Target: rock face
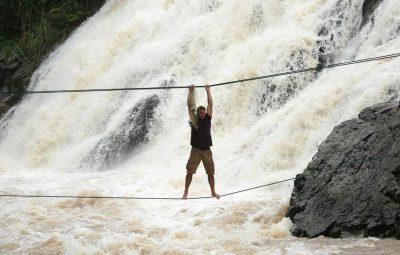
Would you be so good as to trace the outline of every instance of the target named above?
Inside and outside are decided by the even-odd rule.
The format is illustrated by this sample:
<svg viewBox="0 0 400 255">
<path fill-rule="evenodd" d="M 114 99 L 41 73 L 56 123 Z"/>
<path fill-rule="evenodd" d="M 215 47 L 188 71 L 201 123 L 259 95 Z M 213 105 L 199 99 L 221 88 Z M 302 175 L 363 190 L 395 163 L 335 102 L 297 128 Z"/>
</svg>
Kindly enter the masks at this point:
<svg viewBox="0 0 400 255">
<path fill-rule="evenodd" d="M 0 51 L 0 92 L 5 93 L 12 90 L 19 91 L 23 89 L 21 84 L 30 82 L 26 77 L 21 77 L 23 72 L 26 72 L 27 66 L 23 68 L 21 67 L 21 63 L 18 59 L 16 55 L 8 56 Z M 13 106 L 16 102 L 20 100 L 21 96 L 16 94 L 12 95 L 0 94 L 0 102 L 8 107 Z M 1 111 L 0 116 L 2 112 Z"/>
<path fill-rule="evenodd" d="M 81 1 L 69 0 L 63 1 L 48 0 L 44 1 L 0 1 L 0 8 L 1 12 L 0 19 L 0 102 L 6 104 L 9 109 L 16 104 L 22 99 L 22 93 L 29 85 L 33 72 L 38 68 L 40 64 L 56 46 L 60 44 L 67 38 L 69 34 L 85 20 L 96 12 L 104 4 L 104 0 Z M 2 107 L 3 110 L 7 108 Z"/>
<path fill-rule="evenodd" d="M 297 175 L 294 186 L 287 215 L 294 224 L 292 231 L 295 236 L 314 237 L 321 235 L 332 237 L 344 237 L 352 235 L 362 236 L 393 237 L 400 239 L 400 108 L 398 102 L 379 104 L 365 109 L 359 114 L 359 118 L 346 121 L 335 127 L 333 131 L 319 147 L 317 153 L 302 174 Z"/>
<path fill-rule="evenodd" d="M 143 144 L 148 141 L 148 135 L 150 127 L 155 116 L 155 110 L 161 101 L 157 95 L 153 95 L 139 101 L 130 111 L 125 120 L 118 125 L 117 129 L 110 133 L 102 139 L 98 143 L 89 154 L 85 156 L 81 162 L 81 166 L 101 169 L 105 169 L 116 165 L 117 164 L 122 162 L 132 155 L 132 152 Z"/>
<path fill-rule="evenodd" d="M 0 117 L 6 112 L 10 109 L 9 108 L 7 104 L 3 103 L 0 102 Z"/>
<path fill-rule="evenodd" d="M 381 0 L 365 0 L 362 7 L 362 13 L 363 17 L 362 21 L 362 25 L 365 25 L 368 20 L 380 4 L 383 1 Z"/>
</svg>

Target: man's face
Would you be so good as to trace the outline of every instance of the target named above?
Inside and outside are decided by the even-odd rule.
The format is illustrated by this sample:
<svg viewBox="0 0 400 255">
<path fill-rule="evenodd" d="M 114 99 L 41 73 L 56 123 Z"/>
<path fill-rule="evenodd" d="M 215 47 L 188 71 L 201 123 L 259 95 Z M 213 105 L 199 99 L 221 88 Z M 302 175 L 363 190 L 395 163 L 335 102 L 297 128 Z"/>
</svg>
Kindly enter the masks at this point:
<svg viewBox="0 0 400 255">
<path fill-rule="evenodd" d="M 206 112 L 206 111 L 202 109 L 198 111 L 198 113 L 199 119 L 203 120 L 205 118 Z"/>
</svg>

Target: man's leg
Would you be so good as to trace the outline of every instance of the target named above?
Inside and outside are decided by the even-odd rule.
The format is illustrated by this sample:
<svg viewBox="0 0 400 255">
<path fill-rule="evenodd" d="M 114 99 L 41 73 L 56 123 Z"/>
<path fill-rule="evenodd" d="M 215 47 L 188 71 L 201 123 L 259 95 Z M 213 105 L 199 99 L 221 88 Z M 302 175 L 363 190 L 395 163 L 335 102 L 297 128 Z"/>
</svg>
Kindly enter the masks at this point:
<svg viewBox="0 0 400 255">
<path fill-rule="evenodd" d="M 218 200 L 220 197 L 220 195 L 215 192 L 215 182 L 214 175 L 212 174 L 208 174 L 208 180 L 210 187 L 211 191 L 211 195 L 212 197 L 216 197 Z"/>
<path fill-rule="evenodd" d="M 217 199 L 221 198 L 219 194 L 215 192 L 215 180 L 214 178 L 215 168 L 211 149 L 210 149 L 207 150 L 203 151 L 202 155 L 203 165 L 206 171 L 208 177 L 208 181 L 210 186 L 211 191 L 211 195 L 212 197 L 216 197 Z"/>
<path fill-rule="evenodd" d="M 201 158 L 201 154 L 199 154 L 199 150 L 195 148 L 192 148 L 190 154 L 188 161 L 186 165 L 187 174 L 185 180 L 185 188 L 184 193 L 182 197 L 183 200 L 186 200 L 188 195 L 188 190 L 191 183 L 193 174 L 195 174 L 199 164 L 200 164 Z"/>
<path fill-rule="evenodd" d="M 185 180 L 185 188 L 184 193 L 182 199 L 185 200 L 187 199 L 189 187 L 192 181 L 193 174 L 187 173 Z"/>
</svg>

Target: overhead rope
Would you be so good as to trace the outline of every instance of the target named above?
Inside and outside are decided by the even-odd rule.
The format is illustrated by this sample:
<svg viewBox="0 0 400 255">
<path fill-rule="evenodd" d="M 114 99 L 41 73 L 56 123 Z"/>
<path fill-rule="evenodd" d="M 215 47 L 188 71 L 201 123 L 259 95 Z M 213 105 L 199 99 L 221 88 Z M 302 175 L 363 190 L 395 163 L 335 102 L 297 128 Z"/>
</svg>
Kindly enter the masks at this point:
<svg viewBox="0 0 400 255">
<path fill-rule="evenodd" d="M 314 67 L 304 69 L 292 70 L 290 71 L 255 77 L 237 80 L 219 83 L 211 84 L 210 87 L 219 86 L 250 81 L 271 78 L 280 76 L 284 76 L 293 74 L 314 71 L 320 71 L 326 69 L 342 66 L 350 65 L 368 62 L 389 59 L 399 57 L 400 53 L 395 53 L 393 54 L 385 55 L 381 56 L 362 59 L 345 62 L 322 65 L 320 64 Z M 1 95 L 22 94 L 39 94 L 62 93 L 75 93 L 94 92 L 117 91 L 145 90 L 159 90 L 178 89 L 182 89 L 190 87 L 188 86 L 174 86 L 172 87 L 151 87 L 119 88 L 110 88 L 106 89 L 98 88 L 100 89 L 64 90 L 28 90 L 21 92 L 4 92 L 0 93 Z M 204 87 L 204 85 L 197 85 L 194 87 Z"/>
<path fill-rule="evenodd" d="M 0 197 L 28 198 L 61 198 L 84 199 L 113 199 L 136 200 L 182 200 L 182 198 L 176 197 L 139 197 L 117 196 L 82 196 L 76 195 L 78 196 L 66 195 L 35 195 L 13 194 L 0 194 Z M 253 190 L 286 182 L 297 179 L 294 177 L 292 178 L 286 179 L 261 185 L 236 191 L 220 195 L 224 197 Z M 366 162 L 370 161 L 384 158 L 389 157 L 396 157 L 400 156 L 400 150 L 399 152 L 382 156 L 373 156 L 363 160 L 362 162 Z M 210 196 L 204 196 L 202 197 L 192 197 L 186 198 L 189 200 L 208 199 L 215 198 Z M 347 165 L 343 165 L 340 167 L 349 166 L 354 162 L 351 162 Z"/>
<path fill-rule="evenodd" d="M 219 83 L 211 85 L 209 86 L 218 86 L 231 84 L 256 80 L 276 77 L 280 76 L 284 76 L 292 74 L 307 72 L 314 71 L 320 71 L 324 69 L 327 69 L 342 66 L 357 64 L 361 63 L 374 61 L 387 59 L 399 57 L 400 53 L 396 53 L 394 54 L 386 55 L 375 57 L 350 61 L 346 62 L 336 63 L 326 65 L 322 65 L 320 64 L 315 67 L 308 68 L 295 70 L 284 72 L 268 75 L 238 80 L 234 81 Z M 205 87 L 203 86 L 198 86 L 201 87 Z"/>
</svg>

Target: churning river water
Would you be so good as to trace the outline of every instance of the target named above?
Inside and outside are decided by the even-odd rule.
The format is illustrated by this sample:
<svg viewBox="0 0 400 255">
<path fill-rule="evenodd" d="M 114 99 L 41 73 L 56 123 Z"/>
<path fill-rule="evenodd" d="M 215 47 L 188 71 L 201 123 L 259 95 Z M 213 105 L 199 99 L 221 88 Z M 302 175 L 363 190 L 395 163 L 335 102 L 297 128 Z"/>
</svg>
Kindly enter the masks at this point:
<svg viewBox="0 0 400 255">
<path fill-rule="evenodd" d="M 363 0 L 252 0 L 201 0 L 197 1 L 165 0 L 109 0 L 97 13 L 83 24 L 43 62 L 32 78 L 29 90 L 76 89 L 196 85 L 221 82 L 345 61 L 400 52 L 400 0 L 385 0 L 363 21 Z M 0 190 L 2 194 L 179 197 L 183 194 L 185 166 L 190 150 L 190 132 L 186 105 L 187 89 L 26 95 L 24 100 L 0 120 Z M 0 198 L 0 254 L 396 254 L 400 248 L 399 241 L 389 239 L 361 238 L 330 239 L 322 237 L 314 239 L 297 238 L 290 235 L 291 221 L 285 218 L 293 183 L 288 182 L 227 197 L 213 199 L 180 201 L 46 198 Z M 400 79 L 398 58 L 337 68 L 211 88 L 214 101 L 212 130 L 217 192 L 224 193 L 294 177 L 304 169 L 321 143 L 337 124 L 355 116 L 365 107 L 381 102 L 399 99 Z M 189 196 L 206 196 L 210 194 L 205 172 L 202 165 L 193 179 Z M 200 88 L 196 90 L 196 105 L 206 105 L 206 92 Z"/>
</svg>

